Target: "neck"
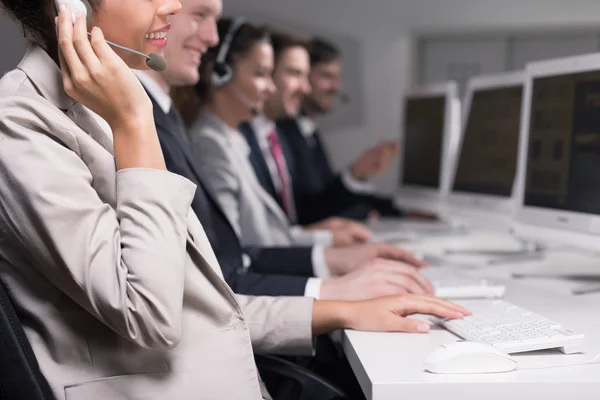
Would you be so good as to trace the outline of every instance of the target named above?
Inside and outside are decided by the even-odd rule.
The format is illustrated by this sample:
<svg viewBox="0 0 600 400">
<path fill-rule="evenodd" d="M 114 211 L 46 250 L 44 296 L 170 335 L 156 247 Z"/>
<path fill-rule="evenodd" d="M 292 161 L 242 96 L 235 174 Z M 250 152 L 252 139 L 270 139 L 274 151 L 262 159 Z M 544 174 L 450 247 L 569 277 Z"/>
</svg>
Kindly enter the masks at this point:
<svg viewBox="0 0 600 400">
<path fill-rule="evenodd" d="M 239 125 L 244 122 L 244 118 L 241 118 L 235 115 L 235 111 L 232 108 L 230 103 L 225 101 L 219 96 L 215 95 L 213 103 L 209 103 L 204 106 L 205 111 L 217 116 L 229 127 L 236 131 L 237 131 Z"/>
<path fill-rule="evenodd" d="M 152 70 L 148 70 L 144 72 L 151 77 L 164 91 L 167 95 L 168 94 L 170 93 L 171 87 L 167 81 L 161 73 Z"/>
<path fill-rule="evenodd" d="M 302 109 L 305 115 L 311 119 L 315 119 L 319 113 L 319 112 L 316 107 L 312 106 L 311 102 L 307 100 L 303 102 L 303 107 Z"/>
<path fill-rule="evenodd" d="M 264 115 L 268 120 L 275 121 L 284 116 L 272 107 L 268 106 L 268 104 L 265 104 L 264 111 Z"/>
</svg>

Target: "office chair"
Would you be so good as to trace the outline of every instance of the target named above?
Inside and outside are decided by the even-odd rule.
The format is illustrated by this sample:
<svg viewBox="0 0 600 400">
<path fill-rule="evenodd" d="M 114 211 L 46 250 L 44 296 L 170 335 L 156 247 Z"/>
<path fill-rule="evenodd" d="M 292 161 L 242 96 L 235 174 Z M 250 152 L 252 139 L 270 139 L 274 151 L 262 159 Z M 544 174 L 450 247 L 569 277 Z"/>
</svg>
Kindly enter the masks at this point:
<svg viewBox="0 0 600 400">
<path fill-rule="evenodd" d="M 347 395 L 340 389 L 318 375 L 303 367 L 281 358 L 270 356 L 257 355 L 255 358 L 261 377 L 274 400 L 343 400 L 348 399 Z"/>
<path fill-rule="evenodd" d="M 46 380 L 41 372 L 35 356 L 10 300 L 9 294 L 4 284 L 0 281 L 0 400 L 55 400 L 52 392 Z"/>
</svg>

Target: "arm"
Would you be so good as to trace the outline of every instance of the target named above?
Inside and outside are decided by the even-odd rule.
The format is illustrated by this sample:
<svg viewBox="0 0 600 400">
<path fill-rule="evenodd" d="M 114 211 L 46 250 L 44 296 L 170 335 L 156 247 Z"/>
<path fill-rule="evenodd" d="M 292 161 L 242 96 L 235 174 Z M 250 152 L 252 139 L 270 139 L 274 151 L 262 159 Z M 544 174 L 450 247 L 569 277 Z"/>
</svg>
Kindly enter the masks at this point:
<svg viewBox="0 0 600 400">
<path fill-rule="evenodd" d="M 321 191 L 316 191 L 308 190 L 300 179 L 294 181 L 294 191 L 298 213 L 299 223 L 304 225 L 311 224 L 332 216 L 345 216 L 356 219 L 365 219 L 372 208 L 368 203 L 364 202 L 360 195 L 350 192 L 345 186 L 339 176 L 332 181 Z"/>
<path fill-rule="evenodd" d="M 116 203 L 112 206 L 101 199 L 92 185 L 95 177 L 82 159 L 76 138 L 67 130 L 80 129 L 58 112 L 49 111 L 47 121 L 39 116 L 50 107 L 47 103 L 26 98 L 21 102 L 7 98 L 9 105 L 0 106 L 0 130 L 3 134 L 0 147 L 0 211 L 9 231 L 19 242 L 32 265 L 60 290 L 120 335 L 142 346 L 150 348 L 167 348 L 177 344 L 181 330 L 181 319 L 186 257 L 187 214 L 196 187 L 185 179 L 162 170 L 143 168 L 124 169 L 115 174 Z M 107 152 L 107 159 L 98 159 L 94 168 L 107 168 L 106 174 L 110 179 L 114 173 L 114 162 Z"/>
<path fill-rule="evenodd" d="M 267 248 L 259 248 L 253 247 L 245 249 L 246 254 L 248 254 L 252 260 L 252 270 L 261 273 L 277 274 L 294 275 L 304 277 L 310 277 L 314 276 L 314 271 L 312 263 L 312 247 L 306 247 Z"/>
<path fill-rule="evenodd" d="M 254 349 L 258 354 L 305 355 L 311 354 L 313 337 L 331 332 L 338 329 L 349 329 L 365 331 L 427 333 L 430 328 L 429 324 L 405 317 L 414 314 L 427 314 L 445 318 L 455 319 L 470 315 L 469 311 L 446 301 L 432 297 L 408 295 L 384 297 L 371 300 L 350 302 L 313 300 L 308 298 L 273 298 L 238 296 L 238 300 L 241 306 L 249 328 Z"/>
<path fill-rule="evenodd" d="M 240 190 L 239 177 L 234 165 L 228 154 L 228 146 L 224 133 L 220 132 L 195 130 L 191 132 L 191 137 L 193 150 L 193 154 L 197 161 L 202 175 L 202 181 L 210 187 L 211 192 L 215 197 L 239 237 L 241 237 L 241 229 L 239 195 Z"/>
<path fill-rule="evenodd" d="M 237 296 L 239 302 L 248 325 L 253 346 L 256 353 L 261 354 L 296 355 L 312 355 L 313 349 L 313 335 L 312 331 L 313 309 L 314 300 L 310 298 L 290 297 L 277 298 L 263 297 Z"/>
<path fill-rule="evenodd" d="M 255 296 L 304 296 L 304 294 L 308 278 L 304 277 L 293 276 L 273 274 L 266 274 L 253 272 L 252 270 L 240 273 L 236 268 L 225 275 L 225 279 L 227 283 L 235 293 L 239 294 Z"/>
</svg>

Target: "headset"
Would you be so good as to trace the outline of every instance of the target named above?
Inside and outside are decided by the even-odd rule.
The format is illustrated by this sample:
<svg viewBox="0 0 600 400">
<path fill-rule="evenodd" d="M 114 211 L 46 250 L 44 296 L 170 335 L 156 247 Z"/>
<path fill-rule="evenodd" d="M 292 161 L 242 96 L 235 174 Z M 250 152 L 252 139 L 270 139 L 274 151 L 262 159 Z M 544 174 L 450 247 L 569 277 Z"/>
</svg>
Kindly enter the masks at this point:
<svg viewBox="0 0 600 400">
<path fill-rule="evenodd" d="M 217 88 L 225 86 L 231 82 L 233 76 L 233 72 L 231 66 L 227 64 L 226 60 L 230 50 L 235 35 L 244 23 L 245 19 L 241 17 L 239 18 L 235 18 L 231 23 L 221 43 L 213 69 L 212 76 L 212 83 L 215 88 Z"/>
<path fill-rule="evenodd" d="M 86 15 L 86 20 L 88 28 L 91 24 L 92 18 L 92 8 L 88 0 L 55 0 L 56 9 L 58 10 L 61 4 L 66 4 L 69 6 L 72 13 L 72 20 L 74 25 L 78 13 L 82 13 Z M 151 69 L 160 72 L 164 71 L 167 67 L 167 62 L 161 55 L 154 53 L 147 55 L 141 52 L 119 45 L 109 41 L 105 42 L 114 47 L 140 56 L 145 58 L 147 66 Z M 88 31 L 88 36 L 92 36 L 91 35 Z"/>
<path fill-rule="evenodd" d="M 215 88 L 223 87 L 231 83 L 233 76 L 233 70 L 226 60 L 231 48 L 231 46 L 236 34 L 244 23 L 245 19 L 241 17 L 233 19 L 221 43 L 213 69 L 211 77 L 213 86 Z M 245 105 L 253 116 L 259 116 L 259 111 L 236 85 L 231 85 L 236 95 Z"/>
</svg>

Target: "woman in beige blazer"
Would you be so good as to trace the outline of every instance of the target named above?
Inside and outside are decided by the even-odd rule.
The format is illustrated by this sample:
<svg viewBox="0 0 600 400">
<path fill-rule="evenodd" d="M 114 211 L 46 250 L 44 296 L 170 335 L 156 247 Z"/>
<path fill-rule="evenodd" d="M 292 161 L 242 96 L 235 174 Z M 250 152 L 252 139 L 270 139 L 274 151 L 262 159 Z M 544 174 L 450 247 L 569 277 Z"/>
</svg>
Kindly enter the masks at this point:
<svg viewBox="0 0 600 400">
<path fill-rule="evenodd" d="M 166 171 L 154 125 L 150 100 L 128 67 L 146 68 L 142 58 L 125 52 L 116 53 L 103 41 L 104 37 L 145 53 L 161 52 L 170 15 L 180 10 L 179 0 L 93 1 L 94 13 L 91 41 L 87 39 L 85 18 L 79 17 L 73 27 L 69 8 L 61 8 L 56 36 L 51 0 L 0 0 L 6 9 L 23 24 L 32 43 L 18 67 L 0 79 L 0 277 L 9 288 L 36 357 L 58 400 L 145 399 L 260 399 L 269 395 L 261 388 L 252 353 L 311 354 L 313 336 L 337 328 L 418 331 L 419 324 L 393 315 L 420 311 L 458 318 L 464 311 L 439 300 L 410 297 L 382 299 L 363 303 L 330 303 L 301 298 L 254 298 L 234 295 L 225 283 L 207 238 L 189 206 L 196 188 L 189 181 Z M 205 3 L 212 14 L 206 23 L 213 23 L 221 8 L 218 0 L 185 0 Z"/>
</svg>

